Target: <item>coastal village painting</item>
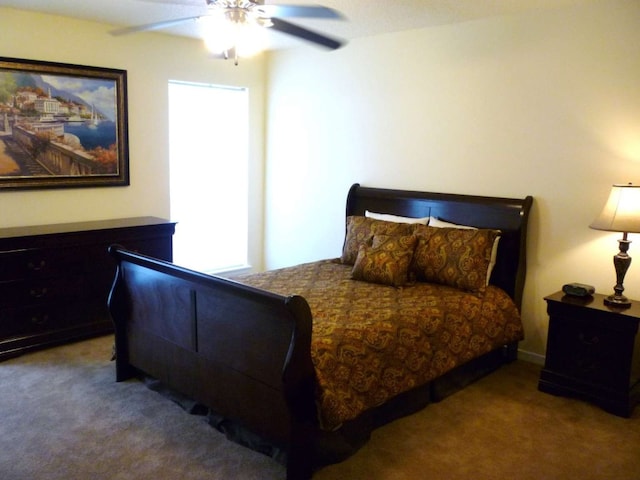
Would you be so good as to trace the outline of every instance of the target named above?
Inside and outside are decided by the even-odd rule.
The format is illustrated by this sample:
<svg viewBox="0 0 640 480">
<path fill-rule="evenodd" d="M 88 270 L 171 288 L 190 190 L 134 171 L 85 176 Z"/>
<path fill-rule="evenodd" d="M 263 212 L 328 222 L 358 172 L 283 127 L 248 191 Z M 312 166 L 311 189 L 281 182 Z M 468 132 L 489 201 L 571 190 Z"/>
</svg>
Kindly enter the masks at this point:
<svg viewBox="0 0 640 480">
<path fill-rule="evenodd" d="M 0 59 L 0 186 L 20 187 L 77 186 L 111 184 L 128 184 L 128 167 L 126 147 L 126 128 L 123 98 L 124 88 L 123 71 L 70 66 L 61 64 L 15 63 Z"/>
</svg>

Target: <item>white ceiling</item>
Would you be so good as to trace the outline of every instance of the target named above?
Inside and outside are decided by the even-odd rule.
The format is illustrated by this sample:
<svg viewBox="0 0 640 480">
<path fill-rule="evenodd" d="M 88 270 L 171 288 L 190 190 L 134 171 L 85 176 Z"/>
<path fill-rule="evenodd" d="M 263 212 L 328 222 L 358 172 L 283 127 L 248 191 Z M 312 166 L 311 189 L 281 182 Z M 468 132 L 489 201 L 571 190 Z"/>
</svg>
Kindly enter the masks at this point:
<svg viewBox="0 0 640 480">
<path fill-rule="evenodd" d="M 418 28 L 469 21 L 486 17 L 516 14 L 535 10 L 559 8 L 596 1 L 594 0 L 378 0 L 266 0 L 266 4 L 321 4 L 339 11 L 345 16 L 344 20 L 319 20 L 297 19 L 288 21 L 345 40 Z M 29 10 L 111 24 L 118 27 L 131 26 L 199 15 L 205 11 L 206 0 L 0 0 L 0 6 Z M 269 48 L 283 48 L 299 45 L 304 42 L 274 31 L 270 36 Z M 162 30 L 166 33 L 201 38 L 197 22 L 189 22 L 178 27 Z"/>
</svg>

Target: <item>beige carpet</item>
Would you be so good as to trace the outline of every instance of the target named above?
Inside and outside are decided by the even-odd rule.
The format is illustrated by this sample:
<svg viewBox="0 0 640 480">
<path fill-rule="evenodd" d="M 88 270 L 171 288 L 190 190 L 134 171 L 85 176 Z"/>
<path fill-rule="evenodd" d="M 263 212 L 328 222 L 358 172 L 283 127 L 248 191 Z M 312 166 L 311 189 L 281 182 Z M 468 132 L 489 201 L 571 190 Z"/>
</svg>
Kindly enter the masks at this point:
<svg viewBox="0 0 640 480">
<path fill-rule="evenodd" d="M 262 479 L 284 479 L 284 468 L 272 460 L 226 440 L 224 436 L 207 425 L 202 417 L 189 415 L 179 407 L 136 381 L 114 382 L 114 365 L 109 361 L 112 337 L 105 337 L 26 355 L 0 363 L 0 479 L 14 480 L 93 479 Z M 538 366 L 517 361 L 438 404 L 432 404 L 422 411 L 377 430 L 368 444 L 354 456 L 340 464 L 326 467 L 315 474 L 313 480 L 346 479 L 362 480 L 549 479 L 599 479 L 640 480 L 640 407 L 629 420 L 615 417 L 583 402 L 544 394 L 537 391 Z"/>
</svg>

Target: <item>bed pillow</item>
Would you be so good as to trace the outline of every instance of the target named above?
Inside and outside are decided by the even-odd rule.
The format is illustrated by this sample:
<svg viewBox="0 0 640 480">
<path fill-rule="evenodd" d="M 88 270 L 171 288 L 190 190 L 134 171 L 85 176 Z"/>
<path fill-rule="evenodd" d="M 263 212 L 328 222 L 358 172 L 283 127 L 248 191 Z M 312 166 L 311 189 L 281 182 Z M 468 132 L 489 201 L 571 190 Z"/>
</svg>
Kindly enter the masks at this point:
<svg viewBox="0 0 640 480">
<path fill-rule="evenodd" d="M 399 223 L 422 224 L 427 225 L 431 217 L 417 217 L 419 218 L 401 216 L 397 215 L 373 212 L 366 210 L 365 213 L 365 217 L 371 218 L 373 219 Z"/>
<path fill-rule="evenodd" d="M 477 229 L 477 227 L 459 224 L 454 223 L 441 220 L 437 217 L 429 217 L 428 225 L 435 227 L 441 228 L 445 228 L 449 227 L 450 228 L 473 229 Z"/>
<path fill-rule="evenodd" d="M 417 237 L 413 235 L 401 236 L 375 235 L 371 245 L 362 244 L 359 248 L 352 272 L 352 279 L 398 287 L 407 284 L 409 280 L 409 270 L 417 240 Z"/>
<path fill-rule="evenodd" d="M 489 269 L 494 242 L 501 232 L 497 230 L 485 229 L 462 229 L 458 228 L 421 226 L 416 232 L 418 240 L 412 263 L 412 268 L 415 272 L 418 280 L 442 284 L 473 292 L 482 292 L 488 283 Z"/>
<path fill-rule="evenodd" d="M 472 229 L 477 230 L 477 227 L 465 225 L 457 224 L 441 220 L 437 217 L 430 217 L 428 225 L 431 226 L 441 228 L 448 228 L 446 227 L 465 229 Z M 491 260 L 488 267 L 487 276 L 487 286 L 490 280 L 492 271 L 495 266 L 497 258 L 497 254 L 499 241 L 502 236 L 498 235 L 493 243 L 491 255 Z"/>
<path fill-rule="evenodd" d="M 370 245 L 375 234 L 396 236 L 411 235 L 414 226 L 412 224 L 383 221 L 361 216 L 349 216 L 347 219 L 347 230 L 341 258 L 342 263 L 352 265 L 354 264 L 361 244 Z"/>
</svg>

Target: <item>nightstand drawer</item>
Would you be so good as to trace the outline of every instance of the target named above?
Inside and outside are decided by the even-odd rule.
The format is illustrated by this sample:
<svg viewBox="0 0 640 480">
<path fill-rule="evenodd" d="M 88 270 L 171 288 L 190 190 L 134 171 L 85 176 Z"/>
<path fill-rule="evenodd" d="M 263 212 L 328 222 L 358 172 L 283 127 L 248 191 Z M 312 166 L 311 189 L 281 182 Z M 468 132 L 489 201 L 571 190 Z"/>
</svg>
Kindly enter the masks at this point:
<svg viewBox="0 0 640 480">
<path fill-rule="evenodd" d="M 629 337 L 623 333 L 587 323 L 566 318 L 552 317 L 550 321 L 550 330 L 554 333 L 549 336 L 547 348 L 547 368 L 574 378 L 578 380 L 610 387 L 628 387 L 629 383 L 628 368 L 629 359 L 620 347 L 626 344 Z"/>
</svg>

